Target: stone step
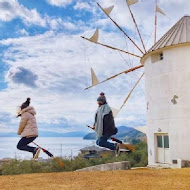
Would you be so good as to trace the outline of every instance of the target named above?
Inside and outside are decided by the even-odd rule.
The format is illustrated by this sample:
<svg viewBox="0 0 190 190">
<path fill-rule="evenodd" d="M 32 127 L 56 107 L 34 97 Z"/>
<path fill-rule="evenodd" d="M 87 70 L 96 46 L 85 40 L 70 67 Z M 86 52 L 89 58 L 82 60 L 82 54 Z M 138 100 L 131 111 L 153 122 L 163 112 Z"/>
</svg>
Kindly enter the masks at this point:
<svg viewBox="0 0 190 190">
<path fill-rule="evenodd" d="M 169 169 L 172 167 L 168 164 L 156 164 L 154 165 L 148 165 L 147 168 L 152 169 Z"/>
<path fill-rule="evenodd" d="M 107 171 L 122 170 L 126 170 L 131 169 L 131 166 L 129 161 L 123 161 L 121 162 L 117 162 L 105 164 L 98 165 L 85 168 L 77 170 L 75 171 Z"/>
</svg>

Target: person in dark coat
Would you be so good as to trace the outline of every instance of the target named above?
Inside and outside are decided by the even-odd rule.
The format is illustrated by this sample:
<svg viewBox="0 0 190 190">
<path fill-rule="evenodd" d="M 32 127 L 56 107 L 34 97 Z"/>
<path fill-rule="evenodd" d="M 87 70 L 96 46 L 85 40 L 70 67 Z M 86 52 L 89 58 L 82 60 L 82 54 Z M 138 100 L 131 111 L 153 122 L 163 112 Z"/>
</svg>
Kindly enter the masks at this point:
<svg viewBox="0 0 190 190">
<path fill-rule="evenodd" d="M 99 97 L 98 96 L 97 102 L 99 106 L 95 115 L 95 120 L 93 128 L 96 131 L 97 137 L 96 145 L 103 147 L 116 151 L 116 154 L 120 153 L 119 152 L 119 146 L 120 145 L 109 142 L 108 141 L 108 140 L 111 136 L 116 134 L 118 131 L 115 125 L 114 119 L 112 111 L 110 107 L 107 103 L 106 98 L 104 93 L 102 92 Z"/>
</svg>

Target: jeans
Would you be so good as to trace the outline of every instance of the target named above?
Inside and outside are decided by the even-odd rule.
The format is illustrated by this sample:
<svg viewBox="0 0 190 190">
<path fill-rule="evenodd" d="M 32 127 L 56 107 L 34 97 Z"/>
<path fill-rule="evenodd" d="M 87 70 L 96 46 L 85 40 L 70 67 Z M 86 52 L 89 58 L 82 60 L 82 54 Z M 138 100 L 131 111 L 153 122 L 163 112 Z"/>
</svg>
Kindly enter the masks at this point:
<svg viewBox="0 0 190 190">
<path fill-rule="evenodd" d="M 32 152 L 33 153 L 35 149 L 35 147 L 28 146 L 28 144 L 29 144 L 36 139 L 36 137 L 32 137 L 26 138 L 27 137 L 22 137 L 18 143 L 17 145 L 17 149 L 25 151 Z"/>
<path fill-rule="evenodd" d="M 113 150 L 116 150 L 116 147 L 114 143 L 111 143 L 106 140 L 108 140 L 110 136 L 106 135 L 102 135 L 104 136 L 99 137 L 96 142 L 97 145 L 103 147 Z"/>
</svg>

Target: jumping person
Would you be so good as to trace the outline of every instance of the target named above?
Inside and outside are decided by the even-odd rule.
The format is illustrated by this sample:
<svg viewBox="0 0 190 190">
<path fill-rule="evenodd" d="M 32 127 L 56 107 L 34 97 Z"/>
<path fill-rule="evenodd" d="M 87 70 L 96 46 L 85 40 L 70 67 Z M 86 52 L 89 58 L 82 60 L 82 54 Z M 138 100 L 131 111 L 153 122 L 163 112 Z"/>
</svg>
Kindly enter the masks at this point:
<svg viewBox="0 0 190 190">
<path fill-rule="evenodd" d="M 93 128 L 96 132 L 97 136 L 97 140 L 96 143 L 98 146 L 105 147 L 112 150 L 116 152 L 116 155 L 120 154 L 119 153 L 119 144 L 116 143 L 116 144 L 109 142 L 108 141 L 108 140 L 111 136 L 116 134 L 118 131 L 115 125 L 114 119 L 112 111 L 110 107 L 107 103 L 106 98 L 104 93 L 102 92 L 99 97 L 98 96 L 97 102 L 99 106 L 95 115 L 95 122 Z"/>
<path fill-rule="evenodd" d="M 33 154 L 33 159 L 37 159 L 39 155 L 40 151 L 40 149 L 35 147 L 28 146 L 28 144 L 29 144 L 35 140 L 38 136 L 38 129 L 35 116 L 36 114 L 36 112 L 33 107 L 29 106 L 30 104 L 30 98 L 26 98 L 28 99 L 20 106 L 20 112 L 18 116 L 21 116 L 21 119 L 18 130 L 18 135 L 21 135 L 22 138 L 20 140 L 17 145 L 17 148 L 20 150 L 30 152 Z"/>
</svg>

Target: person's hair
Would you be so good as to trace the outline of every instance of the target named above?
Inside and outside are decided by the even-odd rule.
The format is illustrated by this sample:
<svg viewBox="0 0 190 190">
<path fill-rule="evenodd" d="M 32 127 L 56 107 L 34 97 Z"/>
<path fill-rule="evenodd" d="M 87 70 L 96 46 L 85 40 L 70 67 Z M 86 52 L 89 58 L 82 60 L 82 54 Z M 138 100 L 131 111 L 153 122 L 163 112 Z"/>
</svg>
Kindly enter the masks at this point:
<svg viewBox="0 0 190 190">
<path fill-rule="evenodd" d="M 28 98 L 27 99 L 21 106 L 21 110 L 25 109 L 26 108 L 30 105 L 30 100 L 32 99 Z"/>
</svg>

